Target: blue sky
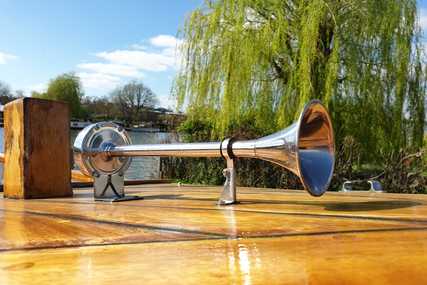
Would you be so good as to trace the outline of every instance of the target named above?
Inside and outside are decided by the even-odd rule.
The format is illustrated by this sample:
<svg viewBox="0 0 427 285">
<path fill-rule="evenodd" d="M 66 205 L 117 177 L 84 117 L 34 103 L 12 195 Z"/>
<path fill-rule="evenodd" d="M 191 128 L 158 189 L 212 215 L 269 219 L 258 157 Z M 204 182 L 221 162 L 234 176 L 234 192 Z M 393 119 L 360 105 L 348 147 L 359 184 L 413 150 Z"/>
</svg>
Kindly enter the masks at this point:
<svg viewBox="0 0 427 285">
<path fill-rule="evenodd" d="M 199 0 L 183 0 L 179 1 L 165 0 L 134 0 L 108 1 L 92 0 L 88 1 L 74 0 L 44 0 L 38 1 L 0 0 L 0 64 L 0 80 L 8 84 L 11 88 L 24 90 L 28 95 L 31 90 L 44 90 L 49 80 L 62 73 L 74 71 L 81 77 L 86 96 L 100 96 L 108 94 L 114 87 L 134 79 L 140 79 L 160 97 L 160 103 L 166 106 L 172 103 L 168 99 L 172 80 L 176 71 L 176 57 L 175 46 L 180 43 L 175 38 L 187 15 L 203 2 Z"/>
<path fill-rule="evenodd" d="M 72 71 L 77 73 L 81 78 L 86 96 L 101 96 L 106 95 L 117 86 L 134 79 L 141 80 L 159 96 L 160 102 L 164 107 L 173 106 L 173 101 L 169 97 L 171 84 L 177 69 L 177 62 L 175 48 L 180 43 L 176 37 L 179 30 L 183 25 L 186 17 L 191 11 L 202 4 L 203 0 L 132 0 L 110 1 L 92 0 L 88 1 L 78 0 L 26 0 L 0 0 L 0 80 L 8 84 L 15 90 L 19 89 L 25 91 L 28 96 L 32 90 L 43 91 L 46 87 L 49 80 L 60 74 Z M 427 30 L 427 0 L 423 0 L 419 2 L 420 12 L 420 25 Z"/>
</svg>

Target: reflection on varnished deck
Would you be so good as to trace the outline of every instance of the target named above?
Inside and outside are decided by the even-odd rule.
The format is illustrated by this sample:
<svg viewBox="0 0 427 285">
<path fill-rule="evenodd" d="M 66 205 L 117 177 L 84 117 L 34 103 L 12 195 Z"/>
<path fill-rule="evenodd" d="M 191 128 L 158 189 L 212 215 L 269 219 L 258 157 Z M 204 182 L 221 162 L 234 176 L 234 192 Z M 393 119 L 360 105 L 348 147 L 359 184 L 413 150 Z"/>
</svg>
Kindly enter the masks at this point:
<svg viewBox="0 0 427 285">
<path fill-rule="evenodd" d="M 221 190 L 219 187 L 205 187 L 165 185 L 147 185 L 139 187 L 128 187 L 128 193 L 143 195 L 146 199 L 113 204 L 93 202 L 91 190 L 77 190 L 73 199 L 15 200 L 0 199 L 0 284 L 147 284 L 154 283 L 183 284 L 293 284 L 297 283 L 352 284 L 427 283 L 427 197 L 419 195 L 375 194 L 359 192 L 345 193 L 328 193 L 320 198 L 314 198 L 301 191 L 241 188 L 237 192 L 242 203 L 233 206 L 221 207 L 215 204 Z"/>
</svg>

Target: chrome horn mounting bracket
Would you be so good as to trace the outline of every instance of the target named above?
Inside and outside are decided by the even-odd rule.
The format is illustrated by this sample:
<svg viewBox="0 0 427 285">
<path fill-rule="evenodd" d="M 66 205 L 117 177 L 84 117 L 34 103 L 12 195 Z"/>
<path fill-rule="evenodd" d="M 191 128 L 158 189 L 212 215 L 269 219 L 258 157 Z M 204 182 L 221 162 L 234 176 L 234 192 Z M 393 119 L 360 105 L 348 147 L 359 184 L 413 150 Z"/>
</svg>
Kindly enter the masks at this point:
<svg viewBox="0 0 427 285">
<path fill-rule="evenodd" d="M 232 148 L 233 138 L 227 138 L 221 142 L 220 147 L 220 151 L 221 155 L 226 161 L 227 167 L 223 170 L 223 174 L 225 178 L 224 187 L 222 193 L 218 202 L 219 205 L 229 205 L 239 203 L 237 202 L 236 179 L 235 158 L 232 152 Z"/>
<path fill-rule="evenodd" d="M 84 174 L 92 176 L 94 180 L 94 199 L 97 201 L 116 202 L 140 199 L 144 198 L 140 196 L 126 196 L 124 189 L 124 174 L 131 162 L 131 157 L 109 157 L 108 154 L 109 149 L 121 145 L 130 145 L 131 141 L 128 135 L 122 127 L 110 122 L 104 122 L 91 125 L 80 132 L 75 141 L 74 146 L 74 158 L 80 169 Z"/>
</svg>

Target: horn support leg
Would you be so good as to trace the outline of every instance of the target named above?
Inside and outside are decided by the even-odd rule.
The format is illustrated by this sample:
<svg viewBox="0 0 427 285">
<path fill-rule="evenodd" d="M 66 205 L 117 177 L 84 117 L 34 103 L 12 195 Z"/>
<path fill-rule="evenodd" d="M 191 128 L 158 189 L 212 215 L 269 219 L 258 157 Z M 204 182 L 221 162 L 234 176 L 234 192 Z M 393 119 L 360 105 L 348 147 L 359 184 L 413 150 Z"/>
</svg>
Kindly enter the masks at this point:
<svg viewBox="0 0 427 285">
<path fill-rule="evenodd" d="M 98 175 L 94 176 L 94 201 L 111 202 L 117 202 L 133 200 L 139 200 L 144 198 L 141 196 L 126 195 L 124 189 L 124 174 L 119 172 L 119 173 L 104 175 Z"/>
<path fill-rule="evenodd" d="M 226 167 L 223 171 L 223 175 L 224 175 L 226 179 L 224 185 L 224 187 L 217 205 L 230 205 L 238 203 L 237 199 L 236 188 L 236 176 L 235 161 L 235 157 L 232 150 L 232 146 L 234 142 L 234 138 L 227 138 L 221 142 L 220 147 L 220 151 L 221 155 L 226 161 Z"/>
<path fill-rule="evenodd" d="M 224 184 L 224 188 L 218 202 L 219 205 L 229 205 L 239 203 L 237 202 L 236 191 L 236 172 L 234 159 L 228 158 L 227 159 L 227 166 L 228 167 L 223 170 L 223 175 L 224 175 L 226 179 Z"/>
</svg>

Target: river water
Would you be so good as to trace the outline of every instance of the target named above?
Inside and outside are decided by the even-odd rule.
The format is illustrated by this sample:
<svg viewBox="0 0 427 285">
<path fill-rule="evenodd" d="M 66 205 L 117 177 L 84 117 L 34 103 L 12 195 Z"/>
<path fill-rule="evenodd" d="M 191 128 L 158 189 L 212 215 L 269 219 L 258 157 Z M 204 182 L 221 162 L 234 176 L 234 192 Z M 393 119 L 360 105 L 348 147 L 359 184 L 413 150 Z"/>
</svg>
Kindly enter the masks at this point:
<svg viewBox="0 0 427 285">
<path fill-rule="evenodd" d="M 159 179 L 160 173 L 160 157 L 139 157 L 137 158 L 133 158 L 130 167 L 126 172 L 125 177 L 130 180 L 141 179 Z M 131 138 L 133 144 L 167 143 L 174 142 L 178 141 L 178 137 L 176 133 L 156 132 L 158 133 L 138 132 L 128 132 Z M 75 138 L 80 130 L 70 130 L 71 147 L 73 144 Z M 3 128 L 0 128 L 0 146 L 1 152 L 4 152 L 3 135 Z M 0 163 L 1 173 L 1 179 L 3 176 L 3 167 Z"/>
</svg>

